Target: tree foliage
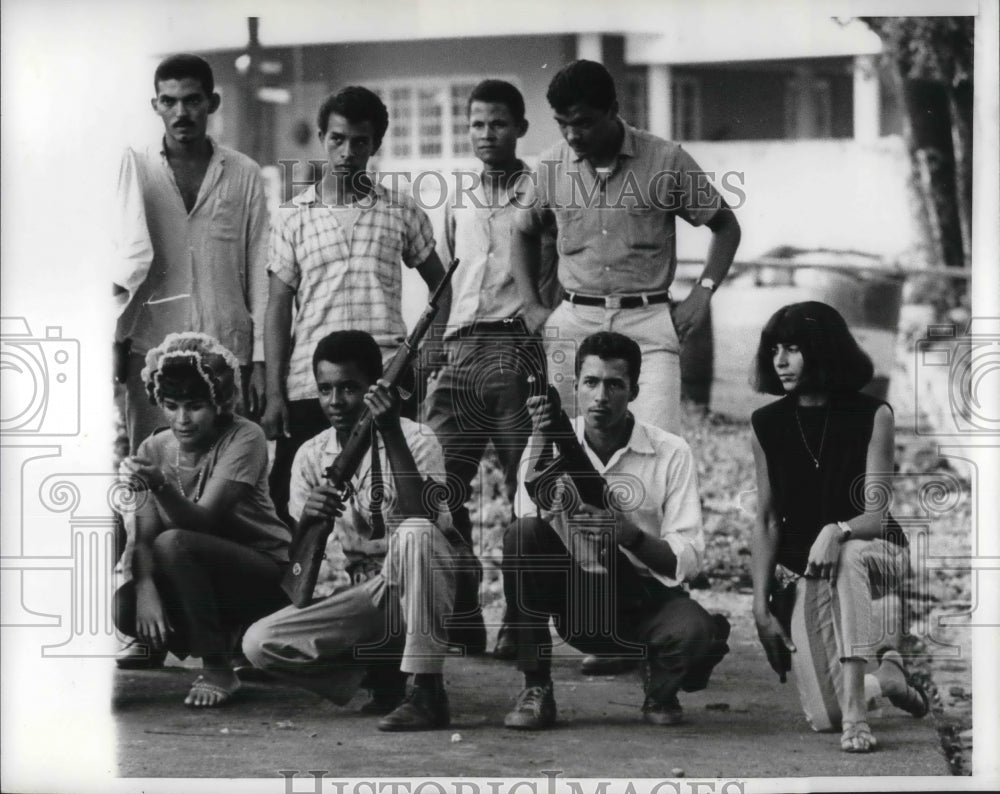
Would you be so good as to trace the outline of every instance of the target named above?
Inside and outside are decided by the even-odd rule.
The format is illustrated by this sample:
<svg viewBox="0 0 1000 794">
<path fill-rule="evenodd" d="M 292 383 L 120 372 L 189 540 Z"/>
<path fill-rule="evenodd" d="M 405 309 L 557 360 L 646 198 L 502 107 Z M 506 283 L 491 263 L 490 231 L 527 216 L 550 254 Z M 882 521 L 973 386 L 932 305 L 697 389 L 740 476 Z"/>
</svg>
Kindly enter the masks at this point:
<svg viewBox="0 0 1000 794">
<path fill-rule="evenodd" d="M 862 20 L 882 39 L 885 53 L 900 91 L 904 109 L 904 129 L 912 166 L 911 180 L 918 198 L 918 213 L 926 235 L 930 264 L 961 267 L 968 263 L 971 233 L 971 181 L 973 66 L 973 17 L 869 17 Z"/>
</svg>

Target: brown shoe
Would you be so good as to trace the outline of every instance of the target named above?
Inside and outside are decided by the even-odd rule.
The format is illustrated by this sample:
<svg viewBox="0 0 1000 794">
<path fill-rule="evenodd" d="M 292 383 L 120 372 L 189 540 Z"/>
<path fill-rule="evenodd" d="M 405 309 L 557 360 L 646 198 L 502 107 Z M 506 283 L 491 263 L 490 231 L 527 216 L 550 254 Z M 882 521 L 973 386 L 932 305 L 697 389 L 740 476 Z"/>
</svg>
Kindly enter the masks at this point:
<svg viewBox="0 0 1000 794">
<path fill-rule="evenodd" d="M 423 687 L 412 686 L 398 707 L 381 719 L 377 724 L 378 730 L 396 732 L 432 730 L 446 728 L 450 722 L 449 703 L 444 689 L 433 692 Z"/>
<path fill-rule="evenodd" d="M 555 724 L 557 714 L 552 682 L 550 680 L 545 686 L 526 687 L 519 695 L 514 708 L 505 716 L 504 724 L 507 728 L 523 730 L 538 730 L 549 727 Z"/>
<path fill-rule="evenodd" d="M 604 656 L 588 655 L 581 662 L 581 673 L 590 676 L 609 676 L 631 671 L 639 666 L 641 659 L 637 657 Z"/>
</svg>

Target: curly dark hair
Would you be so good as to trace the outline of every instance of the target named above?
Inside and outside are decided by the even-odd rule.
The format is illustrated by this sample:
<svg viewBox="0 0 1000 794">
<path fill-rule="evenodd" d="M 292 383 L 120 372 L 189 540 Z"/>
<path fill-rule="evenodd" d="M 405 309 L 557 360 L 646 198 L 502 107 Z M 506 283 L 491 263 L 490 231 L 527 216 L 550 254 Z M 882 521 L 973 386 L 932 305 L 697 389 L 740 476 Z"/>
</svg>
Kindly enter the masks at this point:
<svg viewBox="0 0 1000 794">
<path fill-rule="evenodd" d="M 603 360 L 614 359 L 623 359 L 626 363 L 629 376 L 633 387 L 637 385 L 641 370 L 641 350 L 638 344 L 633 339 L 620 333 L 602 331 L 587 336 L 581 343 L 577 350 L 575 365 L 575 375 L 579 377 L 583 361 L 588 356 L 594 355 Z"/>
<path fill-rule="evenodd" d="M 495 79 L 486 79 L 476 85 L 469 97 L 467 105 L 467 113 L 471 110 L 471 106 L 474 101 L 502 104 L 508 109 L 515 122 L 519 123 L 525 121 L 525 104 L 523 96 L 517 87 L 506 81 Z"/>
<path fill-rule="evenodd" d="M 154 90 L 158 92 L 160 81 L 179 80 L 190 78 L 198 80 L 201 84 L 207 97 L 211 96 L 214 91 L 214 76 L 210 64 L 199 56 L 191 54 L 176 54 L 165 59 L 158 65 L 154 73 Z"/>
<path fill-rule="evenodd" d="M 347 86 L 326 98 L 320 107 L 317 117 L 317 125 L 321 136 L 326 134 L 330 114 L 335 113 L 353 123 L 369 121 L 373 126 L 375 150 L 378 149 L 388 128 L 388 111 L 381 99 L 371 90 L 361 86 Z"/>
<path fill-rule="evenodd" d="M 361 372 L 368 377 L 370 384 L 374 384 L 383 374 L 383 368 L 381 348 L 369 333 L 359 330 L 343 330 L 333 332 L 324 337 L 318 342 L 313 355 L 312 363 L 314 376 L 319 362 L 326 361 L 335 364 L 355 363 Z"/>
<path fill-rule="evenodd" d="M 758 392 L 782 396 L 785 391 L 774 367 L 773 350 L 777 344 L 796 344 L 803 355 L 804 368 L 799 390 L 805 392 L 816 391 L 845 392 L 861 390 L 872 378 L 874 373 L 873 361 L 860 347 L 852 335 L 845 320 L 836 309 L 822 302 L 809 301 L 788 305 L 778 310 L 768 321 L 762 331 L 755 361 L 753 384 Z"/>
<path fill-rule="evenodd" d="M 601 111 L 608 111 L 617 101 L 616 89 L 612 76 L 602 64 L 587 60 L 576 60 L 566 65 L 552 78 L 546 95 L 551 108 L 557 112 L 566 112 L 572 105 L 583 104 Z"/>
</svg>

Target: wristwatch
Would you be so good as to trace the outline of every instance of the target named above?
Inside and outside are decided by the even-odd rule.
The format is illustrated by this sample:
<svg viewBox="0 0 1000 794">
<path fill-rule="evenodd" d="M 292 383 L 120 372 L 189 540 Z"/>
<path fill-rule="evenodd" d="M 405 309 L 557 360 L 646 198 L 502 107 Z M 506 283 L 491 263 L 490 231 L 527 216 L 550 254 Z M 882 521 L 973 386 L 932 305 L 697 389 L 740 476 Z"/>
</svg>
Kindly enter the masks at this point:
<svg viewBox="0 0 1000 794">
<path fill-rule="evenodd" d="M 838 521 L 837 524 L 841 531 L 840 543 L 850 540 L 853 534 L 853 528 L 845 521 Z"/>
<path fill-rule="evenodd" d="M 704 277 L 697 282 L 698 286 L 708 289 L 710 293 L 714 293 L 719 285 L 711 278 Z"/>
</svg>

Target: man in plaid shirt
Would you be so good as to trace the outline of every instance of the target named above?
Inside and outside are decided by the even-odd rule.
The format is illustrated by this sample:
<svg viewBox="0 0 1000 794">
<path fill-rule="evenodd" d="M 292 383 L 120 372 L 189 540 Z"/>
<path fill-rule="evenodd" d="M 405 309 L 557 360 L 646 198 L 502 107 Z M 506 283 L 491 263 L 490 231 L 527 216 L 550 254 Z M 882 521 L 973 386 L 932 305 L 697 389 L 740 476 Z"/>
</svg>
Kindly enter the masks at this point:
<svg viewBox="0 0 1000 794">
<path fill-rule="evenodd" d="M 401 263 L 418 271 L 431 290 L 444 275 L 428 217 L 410 197 L 374 183 L 366 173 L 368 159 L 377 152 L 388 126 L 388 113 L 382 101 L 366 87 L 350 86 L 326 98 L 318 113 L 318 136 L 326 151 L 328 166 L 321 180 L 280 208 L 272 229 L 268 269 L 271 281 L 265 322 L 266 404 L 262 424 L 268 437 L 277 441 L 270 483 L 272 497 L 280 516 L 286 520 L 291 464 L 300 445 L 329 426 L 319 406 L 311 368 L 311 355 L 319 340 L 334 329 L 364 330 L 374 337 L 386 358 L 398 348 L 406 333 L 401 310 Z M 451 296 L 447 291 L 441 302 L 439 317 L 448 318 Z"/>
</svg>

